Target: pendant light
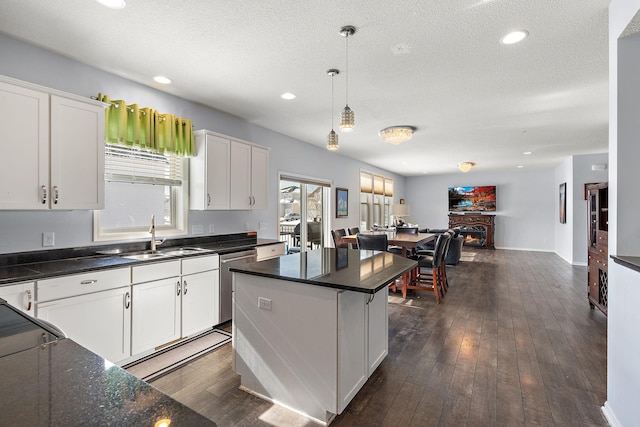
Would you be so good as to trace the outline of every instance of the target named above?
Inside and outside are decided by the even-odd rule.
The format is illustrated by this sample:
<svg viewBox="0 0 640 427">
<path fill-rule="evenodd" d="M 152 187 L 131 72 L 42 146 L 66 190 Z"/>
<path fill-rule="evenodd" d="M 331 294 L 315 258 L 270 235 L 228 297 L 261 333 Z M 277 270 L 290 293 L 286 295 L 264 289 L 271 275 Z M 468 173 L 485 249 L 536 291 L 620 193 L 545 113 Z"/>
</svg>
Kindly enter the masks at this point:
<svg viewBox="0 0 640 427">
<path fill-rule="evenodd" d="M 349 107 L 348 102 L 348 38 L 354 34 L 356 30 L 354 26 L 345 26 L 341 28 L 340 33 L 341 36 L 345 37 L 346 41 L 346 62 L 345 66 L 346 74 L 345 81 L 346 79 L 346 104 L 340 115 L 341 120 L 340 127 L 341 132 L 353 132 L 355 125 L 355 119 L 353 110 Z"/>
<path fill-rule="evenodd" d="M 331 130 L 328 135 L 327 144 L 327 149 L 331 151 L 335 151 L 339 149 L 338 135 L 333 128 L 333 121 L 334 87 L 333 77 L 337 74 L 339 74 L 339 69 L 330 69 L 326 72 L 331 78 L 331 121 L 332 119 Z"/>
</svg>

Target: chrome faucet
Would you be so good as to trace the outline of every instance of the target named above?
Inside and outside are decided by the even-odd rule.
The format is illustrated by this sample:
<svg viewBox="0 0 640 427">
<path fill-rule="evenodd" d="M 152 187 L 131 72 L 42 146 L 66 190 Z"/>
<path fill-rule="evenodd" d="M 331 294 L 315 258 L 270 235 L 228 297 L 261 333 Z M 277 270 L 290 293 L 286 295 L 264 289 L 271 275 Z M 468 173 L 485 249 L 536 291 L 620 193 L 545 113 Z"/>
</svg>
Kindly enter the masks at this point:
<svg viewBox="0 0 640 427">
<path fill-rule="evenodd" d="M 151 215 L 151 226 L 149 230 L 149 232 L 151 235 L 151 239 L 150 248 L 152 253 L 155 253 L 158 246 L 164 243 L 165 239 L 160 240 L 156 240 L 155 231 L 155 215 Z"/>
</svg>

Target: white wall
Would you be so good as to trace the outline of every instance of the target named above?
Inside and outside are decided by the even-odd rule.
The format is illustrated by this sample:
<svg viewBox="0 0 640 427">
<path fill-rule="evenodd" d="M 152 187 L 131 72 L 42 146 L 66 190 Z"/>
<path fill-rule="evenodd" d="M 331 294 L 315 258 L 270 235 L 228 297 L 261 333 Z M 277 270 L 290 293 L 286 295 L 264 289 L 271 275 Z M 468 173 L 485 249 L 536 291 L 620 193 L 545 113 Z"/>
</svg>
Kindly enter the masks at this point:
<svg viewBox="0 0 640 427">
<path fill-rule="evenodd" d="M 554 251 L 555 222 L 557 222 L 557 198 L 558 188 L 555 184 L 554 170 L 529 171 L 521 169 L 508 172 L 474 172 L 415 177 L 409 177 L 406 181 L 406 198 L 412 214 L 407 220 L 412 223 L 418 223 L 421 228 L 448 228 L 448 187 L 455 186 L 496 185 L 496 200 L 497 208 L 495 222 L 495 244 L 496 248 L 547 251 Z"/>
<path fill-rule="evenodd" d="M 640 10 L 640 0 L 612 0 L 609 10 L 609 73 L 610 85 L 609 116 L 609 255 L 631 255 L 640 256 L 640 221 L 637 220 L 640 202 L 635 196 L 640 178 L 640 171 L 636 164 L 640 154 L 637 135 L 640 135 L 637 102 L 640 97 L 640 36 L 636 34 L 625 39 L 619 38 Z M 640 325 L 640 311 L 637 307 L 640 300 L 640 274 L 609 260 L 608 313 L 607 400 L 604 406 L 604 413 L 611 426 L 637 426 L 640 419 L 640 364 L 637 359 L 640 349 L 640 335 L 637 330 Z M 633 22 L 636 29 L 639 22 Z"/>
<path fill-rule="evenodd" d="M 192 119 L 195 129 L 208 129 L 237 138 L 250 141 L 270 148 L 269 191 L 269 208 L 262 211 L 225 211 L 213 212 L 191 211 L 189 215 L 189 224 L 204 224 L 204 230 L 209 230 L 210 225 L 214 226 L 214 234 L 224 234 L 245 231 L 245 222 L 252 231 L 258 229 L 260 237 L 278 238 L 278 187 L 277 176 L 280 171 L 333 181 L 333 185 L 350 189 L 349 208 L 349 218 L 336 220 L 331 214 L 331 228 L 358 226 L 358 212 L 359 172 L 361 168 L 394 178 L 394 186 L 399 195 L 404 193 L 404 178 L 392 173 L 297 140 L 252 124 L 242 119 L 177 97 L 96 69 L 34 46 L 0 34 L 0 74 L 83 96 L 95 96 L 100 92 L 108 94 L 112 99 L 122 99 Z M 56 248 L 84 246 L 92 245 L 92 212 L 86 211 L 0 211 L 0 253 L 22 252 L 42 249 L 42 232 L 55 232 Z M 259 231 L 259 223 L 266 223 L 267 229 Z M 334 196 L 329 203 L 334 204 Z"/>
</svg>

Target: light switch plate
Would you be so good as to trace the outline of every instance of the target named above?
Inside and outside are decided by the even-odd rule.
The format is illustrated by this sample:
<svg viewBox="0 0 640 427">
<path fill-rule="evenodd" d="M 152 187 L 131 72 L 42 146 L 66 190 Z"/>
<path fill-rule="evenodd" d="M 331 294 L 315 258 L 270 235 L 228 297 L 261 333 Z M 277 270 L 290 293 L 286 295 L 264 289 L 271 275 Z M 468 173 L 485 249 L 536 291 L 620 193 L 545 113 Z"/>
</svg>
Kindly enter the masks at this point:
<svg viewBox="0 0 640 427">
<path fill-rule="evenodd" d="M 53 247 L 55 243 L 55 233 L 53 232 L 44 232 L 42 235 L 42 246 L 45 247 Z"/>
<path fill-rule="evenodd" d="M 193 225 L 192 226 L 192 234 L 203 234 L 204 232 L 204 226 L 201 224 L 195 224 Z"/>
<path fill-rule="evenodd" d="M 259 308 L 267 311 L 271 311 L 272 307 L 272 300 L 267 298 L 262 297 L 258 297 L 258 306 Z"/>
</svg>

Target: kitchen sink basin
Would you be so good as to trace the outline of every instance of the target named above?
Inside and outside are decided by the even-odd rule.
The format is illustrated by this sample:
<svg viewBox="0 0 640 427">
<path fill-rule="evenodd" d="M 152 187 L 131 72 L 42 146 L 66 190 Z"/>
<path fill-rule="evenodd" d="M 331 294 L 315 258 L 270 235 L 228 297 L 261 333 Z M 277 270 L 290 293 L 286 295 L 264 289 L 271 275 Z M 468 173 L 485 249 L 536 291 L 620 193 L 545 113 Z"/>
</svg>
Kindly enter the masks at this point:
<svg viewBox="0 0 640 427">
<path fill-rule="evenodd" d="M 181 248 L 176 248 L 163 250 L 161 253 L 168 256 L 175 256 L 188 255 L 198 253 L 210 252 L 208 250 L 200 248 L 187 247 L 183 247 Z"/>
<path fill-rule="evenodd" d="M 123 258 L 135 260 L 145 260 L 157 258 L 165 258 L 168 256 L 163 253 L 155 252 L 156 253 L 147 252 L 145 253 L 138 253 L 122 255 L 120 256 Z"/>
</svg>

